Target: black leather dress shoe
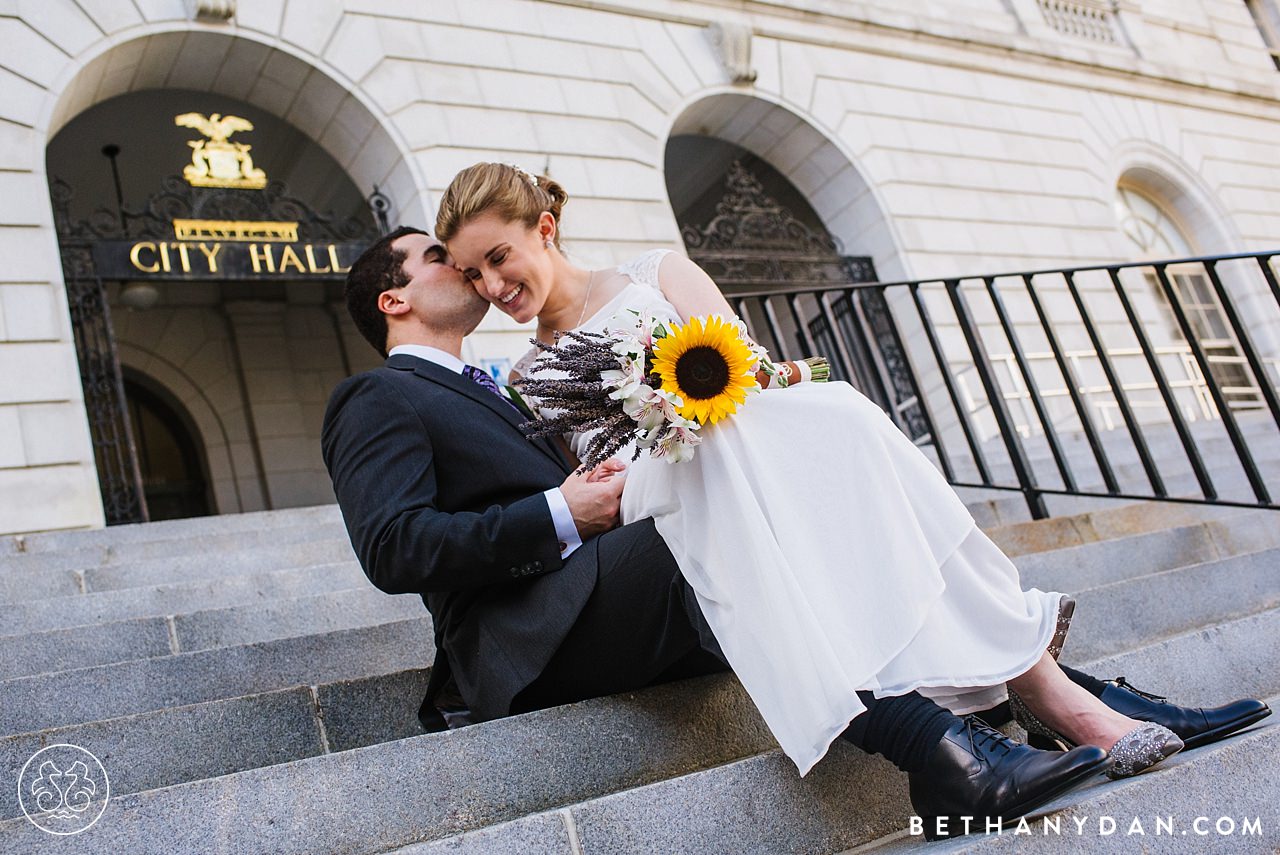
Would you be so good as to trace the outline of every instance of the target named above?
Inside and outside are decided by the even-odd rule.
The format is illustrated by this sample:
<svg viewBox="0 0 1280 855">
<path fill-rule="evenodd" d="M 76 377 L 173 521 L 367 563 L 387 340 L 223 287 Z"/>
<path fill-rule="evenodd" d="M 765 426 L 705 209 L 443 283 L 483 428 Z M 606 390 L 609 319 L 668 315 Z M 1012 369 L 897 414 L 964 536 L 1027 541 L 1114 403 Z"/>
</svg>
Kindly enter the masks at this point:
<svg viewBox="0 0 1280 855">
<path fill-rule="evenodd" d="M 1185 743 L 1185 750 L 1213 742 L 1271 715 L 1271 710 L 1263 701 L 1245 698 L 1216 708 L 1188 708 L 1169 703 L 1164 697 L 1148 693 L 1131 686 L 1122 676 L 1113 681 L 1108 680 L 1100 698 L 1107 706 L 1133 719 L 1160 724 L 1175 732 Z"/>
<path fill-rule="evenodd" d="M 1082 746 L 1067 752 L 1043 751 L 1019 744 L 970 716 L 947 730 L 924 770 L 909 775 L 910 798 L 916 813 L 923 821 L 923 835 L 929 840 L 987 830 L 988 823 L 1005 825 L 1104 771 L 1109 763 L 1107 752 L 1093 746 Z"/>
</svg>

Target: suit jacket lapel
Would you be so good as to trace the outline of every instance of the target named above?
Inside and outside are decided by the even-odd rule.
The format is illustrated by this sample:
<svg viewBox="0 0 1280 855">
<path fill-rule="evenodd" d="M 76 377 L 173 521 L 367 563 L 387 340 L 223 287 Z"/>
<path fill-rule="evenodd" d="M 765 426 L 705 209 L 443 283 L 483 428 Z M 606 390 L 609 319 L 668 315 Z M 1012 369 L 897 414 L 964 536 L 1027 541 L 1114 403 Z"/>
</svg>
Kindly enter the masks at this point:
<svg viewBox="0 0 1280 855">
<path fill-rule="evenodd" d="M 429 361 L 405 354 L 398 354 L 387 359 L 387 366 L 403 370 L 411 370 L 420 377 L 450 389 L 488 408 L 523 435 L 520 426 L 528 421 L 527 417 L 502 398 L 477 383 L 457 373 Z M 543 436 L 532 440 L 532 444 L 567 470 L 571 466 L 556 446 Z"/>
</svg>

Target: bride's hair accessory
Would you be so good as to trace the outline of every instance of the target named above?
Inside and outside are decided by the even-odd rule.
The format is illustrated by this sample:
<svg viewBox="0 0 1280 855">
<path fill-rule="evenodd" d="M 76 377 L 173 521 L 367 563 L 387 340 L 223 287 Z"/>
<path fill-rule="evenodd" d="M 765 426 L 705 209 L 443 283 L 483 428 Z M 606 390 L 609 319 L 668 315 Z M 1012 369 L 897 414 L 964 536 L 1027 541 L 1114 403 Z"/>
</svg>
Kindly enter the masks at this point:
<svg viewBox="0 0 1280 855">
<path fill-rule="evenodd" d="M 535 188 L 539 186 L 539 184 L 537 176 L 521 167 L 517 165 L 508 163 L 506 165 L 521 175 Z"/>
<path fill-rule="evenodd" d="M 527 377 L 518 382 L 523 391 L 540 399 L 541 407 L 559 412 L 554 417 L 522 427 L 529 437 L 568 432 L 590 433 L 580 471 L 592 469 L 633 441 L 636 445 L 634 460 L 643 449 L 672 463 L 690 459 L 701 440 L 700 429 L 733 415 L 750 393 L 759 391 L 776 377 L 779 385 L 787 385 L 781 370 L 770 361 L 766 351 L 751 340 L 742 321 L 714 316 L 692 318 L 682 325 L 629 309 L 613 317 L 603 334 L 570 329 L 551 346 L 533 339 L 533 344 L 544 353 Z M 808 364 L 784 363 L 795 381 L 826 379 L 825 373 Z M 561 376 L 537 377 L 540 372 L 552 372 Z M 825 359 L 809 361 L 825 367 Z"/>
</svg>

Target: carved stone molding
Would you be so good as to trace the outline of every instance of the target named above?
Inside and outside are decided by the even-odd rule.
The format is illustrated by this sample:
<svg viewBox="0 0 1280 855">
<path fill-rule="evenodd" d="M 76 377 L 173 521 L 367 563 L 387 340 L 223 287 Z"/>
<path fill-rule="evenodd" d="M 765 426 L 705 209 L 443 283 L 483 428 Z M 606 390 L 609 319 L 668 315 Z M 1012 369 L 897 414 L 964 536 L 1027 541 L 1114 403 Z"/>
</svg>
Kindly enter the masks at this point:
<svg viewBox="0 0 1280 855">
<path fill-rule="evenodd" d="M 753 32 L 750 26 L 740 23 L 716 22 L 709 25 L 707 33 L 710 41 L 717 51 L 719 60 L 734 83 L 752 83 L 757 79 L 757 73 L 751 62 L 751 45 Z"/>
<path fill-rule="evenodd" d="M 193 19 L 213 23 L 229 21 L 236 13 L 236 0 L 186 0 L 189 14 Z"/>
</svg>

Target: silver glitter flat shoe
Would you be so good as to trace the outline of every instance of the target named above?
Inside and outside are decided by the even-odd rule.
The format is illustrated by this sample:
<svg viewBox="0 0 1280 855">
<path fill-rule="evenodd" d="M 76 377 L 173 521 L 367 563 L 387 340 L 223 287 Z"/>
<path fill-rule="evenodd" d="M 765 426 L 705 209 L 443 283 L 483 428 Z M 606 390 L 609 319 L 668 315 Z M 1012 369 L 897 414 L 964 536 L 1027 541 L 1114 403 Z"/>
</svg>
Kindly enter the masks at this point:
<svg viewBox="0 0 1280 855">
<path fill-rule="evenodd" d="M 1116 741 L 1109 754 L 1112 763 L 1105 773 L 1109 778 L 1116 779 L 1133 776 L 1174 755 L 1184 747 L 1184 743 L 1175 733 L 1164 726 L 1148 722 L 1143 722 Z M 1010 708 L 1015 720 L 1028 732 L 1030 744 L 1046 748 L 1045 743 L 1056 743 L 1056 747 L 1066 751 L 1076 746 L 1073 742 L 1037 718 L 1016 693 L 1011 690 L 1009 694 Z"/>
<path fill-rule="evenodd" d="M 1148 722 L 1143 722 L 1120 738 L 1114 745 L 1109 753 L 1114 763 L 1106 773 L 1112 779 L 1128 777 L 1137 774 L 1175 754 L 1184 747 L 1183 741 L 1174 733 L 1164 726 Z"/>
</svg>

